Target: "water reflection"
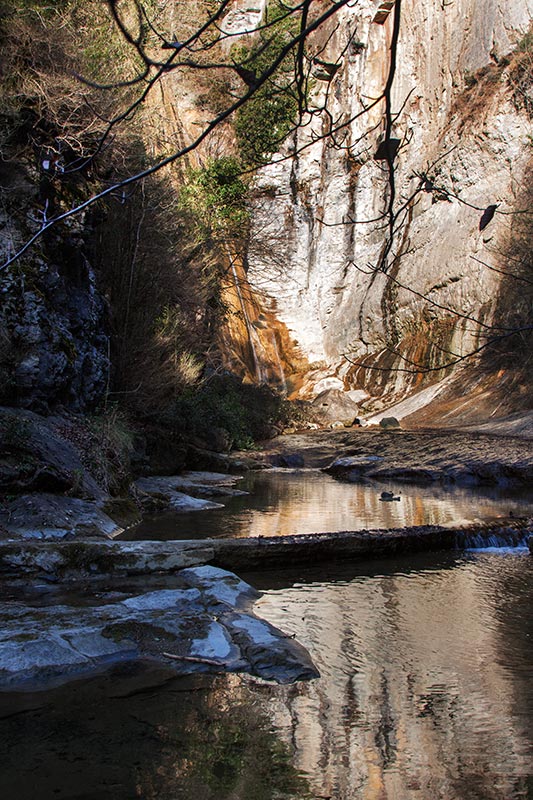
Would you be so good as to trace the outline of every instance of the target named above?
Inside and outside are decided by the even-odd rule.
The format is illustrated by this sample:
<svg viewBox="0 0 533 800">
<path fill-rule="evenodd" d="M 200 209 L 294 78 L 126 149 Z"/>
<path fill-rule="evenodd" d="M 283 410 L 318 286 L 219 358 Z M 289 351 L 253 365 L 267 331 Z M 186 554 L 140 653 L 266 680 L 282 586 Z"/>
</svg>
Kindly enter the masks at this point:
<svg viewBox="0 0 533 800">
<path fill-rule="evenodd" d="M 279 692 L 273 703 L 278 726 L 296 746 L 296 765 L 309 776 L 313 790 L 319 795 L 358 800 L 408 799 L 495 800 L 533 797 L 531 728 L 533 709 L 530 608 L 533 598 L 531 584 L 532 560 L 527 553 L 470 555 L 453 569 L 358 577 L 346 583 L 311 583 L 269 592 L 260 603 L 262 614 L 285 628 L 292 622 L 298 637 L 311 650 L 321 672 L 320 681 Z"/>
<path fill-rule="evenodd" d="M 3 797 L 13 800 L 64 798 L 80 800 L 207 800 L 241 799 L 266 800 L 308 796 L 306 779 L 298 774 L 291 762 L 290 751 L 235 677 L 176 679 L 159 688 L 149 686 L 157 677 L 150 673 L 127 679 L 93 681 L 43 697 L 0 699 L 0 742 L 1 746 L 0 781 Z"/>
<path fill-rule="evenodd" d="M 182 513 L 168 517 L 161 516 L 147 520 L 126 532 L 122 539 L 175 539 L 288 535 L 374 528 L 386 528 L 428 524 L 443 524 L 505 516 L 533 514 L 533 494 L 509 489 L 485 488 L 474 491 L 454 486 L 420 486 L 389 484 L 354 484 L 340 482 L 317 470 L 287 471 L 282 469 L 249 474 L 239 486 L 250 492 L 249 496 L 233 498 L 227 501 L 225 508 L 211 511 Z M 382 502 L 379 497 L 384 488 L 401 496 L 400 502 Z"/>
<path fill-rule="evenodd" d="M 284 798 L 331 798 L 335 800 L 533 800 L 533 679 L 532 656 L 533 557 L 516 549 L 507 553 L 433 554 L 373 564 L 363 575 L 364 566 L 329 568 L 327 578 L 315 571 L 262 576 L 263 588 L 269 585 L 257 611 L 307 645 L 322 673 L 318 680 L 283 687 L 236 675 L 182 679 L 158 684 L 157 675 L 123 676 L 78 685 L 52 694 L 0 699 L 0 783 L 3 797 L 20 800 L 61 798 L 93 800 L 272 800 Z"/>
</svg>

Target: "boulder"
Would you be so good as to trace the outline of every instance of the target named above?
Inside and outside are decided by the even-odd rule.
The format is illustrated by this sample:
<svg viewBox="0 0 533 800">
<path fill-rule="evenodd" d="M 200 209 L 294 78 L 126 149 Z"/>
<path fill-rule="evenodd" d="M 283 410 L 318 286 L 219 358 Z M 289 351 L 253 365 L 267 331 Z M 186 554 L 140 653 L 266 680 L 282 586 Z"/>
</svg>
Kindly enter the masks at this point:
<svg viewBox="0 0 533 800">
<path fill-rule="evenodd" d="M 40 493 L 35 493 L 16 497 L 0 505 L 0 539 L 66 539 L 75 537 L 92 536 L 112 538 L 124 530 L 93 502 L 73 497 Z"/>
<path fill-rule="evenodd" d="M 382 457 L 375 455 L 349 456 L 338 458 L 329 465 L 321 470 L 327 473 L 338 479 L 355 482 L 375 472 L 383 461 Z"/>
<path fill-rule="evenodd" d="M 394 429 L 398 429 L 401 427 L 399 422 L 397 418 L 390 416 L 392 417 L 385 417 L 381 419 L 379 423 L 380 427 L 386 430 Z"/>
<path fill-rule="evenodd" d="M 320 393 L 311 403 L 311 409 L 314 417 L 325 425 L 329 425 L 339 422 L 344 426 L 348 425 L 351 426 L 354 420 L 358 415 L 358 406 L 348 394 L 337 389 L 329 389 Z"/>
</svg>

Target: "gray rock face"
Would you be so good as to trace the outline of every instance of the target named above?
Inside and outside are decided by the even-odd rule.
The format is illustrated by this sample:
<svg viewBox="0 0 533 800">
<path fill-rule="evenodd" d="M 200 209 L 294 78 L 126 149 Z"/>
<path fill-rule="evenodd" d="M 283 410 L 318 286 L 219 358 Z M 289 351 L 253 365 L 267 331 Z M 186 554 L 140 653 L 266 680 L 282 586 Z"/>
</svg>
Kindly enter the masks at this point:
<svg viewBox="0 0 533 800">
<path fill-rule="evenodd" d="M 3 527 L 5 532 L 4 537 L 11 539 L 59 539 L 88 536 L 112 537 L 121 533 L 122 529 L 92 502 L 70 497 L 47 494 L 32 494 L 18 497 L 3 504 L 0 508 L 0 531 Z"/>
<path fill-rule="evenodd" d="M 505 72 L 494 63 L 510 52 L 530 26 L 533 0 L 459 1 L 438 10 L 432 0 L 406 0 L 402 3 L 399 45 L 391 102 L 398 111 L 391 136 L 403 142 L 394 163 L 397 207 L 394 264 L 380 272 L 387 224 L 384 220 L 389 196 L 388 169 L 374 158 L 385 124 L 383 102 L 368 106 L 384 89 L 388 69 L 392 13 L 385 25 L 373 24 L 377 3 L 363 0 L 347 4 L 335 16 L 328 39 L 323 31 L 321 60 L 340 66 L 329 82 L 318 81 L 311 92 L 310 104 L 319 110 L 327 99 L 330 114 L 345 125 L 335 148 L 322 137 L 327 120 L 319 112 L 283 146 L 282 155 L 261 171 L 256 184 L 257 204 L 253 212 L 249 280 L 272 298 L 272 308 L 289 329 L 309 361 L 323 366 L 317 377 L 334 376 L 377 394 L 384 389 L 391 400 L 412 392 L 416 376 L 401 370 L 410 363 L 443 364 L 441 348 L 459 354 L 471 351 L 478 341 L 478 329 L 472 320 L 490 321 L 498 300 L 499 276 L 481 263 L 496 264 L 499 236 L 507 233 L 505 219 L 497 214 L 483 233 L 479 231 L 480 210 L 492 203 L 503 203 L 497 211 L 512 210 L 513 187 L 520 182 L 530 154 L 527 142 L 530 120 L 513 105 Z M 494 81 L 469 91 L 466 78 L 474 80 L 482 67 Z M 378 372 L 351 365 L 343 356 L 378 367 Z M 421 187 L 420 174 L 428 174 L 433 180 Z M 361 47 L 353 49 L 355 35 Z"/>
<path fill-rule="evenodd" d="M 102 499 L 105 494 L 85 468 L 75 447 L 59 434 L 56 424 L 59 420 L 43 417 L 30 411 L 19 409 L 0 408 L 0 491 L 10 494 L 41 492 L 66 492 L 87 498 Z"/>
<path fill-rule="evenodd" d="M 111 541 L 104 539 L 90 539 L 58 542 L 0 542 L 0 574 L 39 574 L 53 580 L 74 580 L 87 577 L 114 575 L 118 577 L 156 573 L 172 573 L 182 568 L 204 564 L 212 560 L 214 551 L 210 541 L 161 542 L 153 541 L 125 542 Z"/>
<path fill-rule="evenodd" d="M 184 674 L 196 671 L 243 671 L 282 683 L 317 677 L 318 673 L 305 649 L 268 623 L 246 611 L 260 594 L 230 572 L 210 567 L 183 570 L 177 577 L 179 588 L 153 591 L 145 594 L 129 596 L 117 602 L 103 602 L 99 605 L 27 607 L 20 603 L 5 603 L 0 607 L 3 623 L 0 635 L 0 691 L 42 689 L 102 670 L 119 661 L 150 661 L 167 668 L 170 673 Z"/>
<path fill-rule="evenodd" d="M 63 233 L 60 246 L 50 253 L 46 262 L 35 256 L 30 266 L 24 261 L 30 279 L 25 280 L 25 272 L 10 268 L 0 271 L 0 328 L 3 332 L 0 357 L 0 401 L 46 413 L 60 405 L 78 413 L 93 408 L 101 400 L 108 384 L 109 366 L 109 339 L 107 331 L 107 307 L 98 291 L 94 272 L 83 252 L 83 242 L 79 233 Z M 9 231 L 15 240 L 19 239 L 19 231 Z M 6 222 L 0 213 L 0 228 Z"/>
</svg>

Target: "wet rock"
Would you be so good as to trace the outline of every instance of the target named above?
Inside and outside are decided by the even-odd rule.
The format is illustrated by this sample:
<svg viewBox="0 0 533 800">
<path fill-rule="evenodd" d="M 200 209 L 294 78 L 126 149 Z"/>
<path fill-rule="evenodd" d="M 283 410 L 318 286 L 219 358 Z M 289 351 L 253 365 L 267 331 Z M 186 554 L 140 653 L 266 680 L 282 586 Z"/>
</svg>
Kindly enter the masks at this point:
<svg viewBox="0 0 533 800">
<path fill-rule="evenodd" d="M 179 475 L 171 477 L 176 489 L 184 492 L 192 497 L 203 498 L 241 496 L 249 494 L 239 489 L 235 488 L 235 484 L 242 479 L 241 476 L 215 472 L 197 471 L 186 471 Z"/>
<path fill-rule="evenodd" d="M 0 633 L 0 691 L 43 689 L 82 676 L 100 671 L 119 661 L 149 661 L 165 668 L 170 673 L 184 674 L 197 671 L 245 671 L 264 678 L 284 683 L 315 677 L 318 673 L 305 649 L 270 624 L 242 610 L 243 603 L 249 605 L 258 597 L 258 593 L 231 573 L 211 567 L 203 567 L 197 570 L 190 569 L 177 576 L 178 588 L 153 591 L 145 594 L 129 596 L 117 602 L 104 602 L 99 605 L 48 605 L 42 608 L 26 607 L 21 603 L 3 604 L 0 608 L 4 625 Z"/>
<path fill-rule="evenodd" d="M 369 455 L 367 456 L 348 456 L 336 459 L 333 463 L 323 469 L 323 471 L 338 479 L 356 482 L 370 473 L 374 473 L 383 459 L 379 456 L 375 455 Z"/>
<path fill-rule="evenodd" d="M 267 680 L 274 680 L 280 683 L 291 683 L 301 680 L 307 680 L 319 677 L 319 673 L 304 647 L 263 620 L 250 615 L 233 613 L 224 616 L 224 623 L 226 628 L 237 643 L 245 660 L 251 664 L 253 673 Z"/>
<path fill-rule="evenodd" d="M 192 485 L 192 481 L 181 480 L 180 476 L 152 476 L 154 477 L 139 478 L 135 483 L 136 488 L 144 494 L 166 502 L 166 506 L 167 510 L 178 511 L 196 511 L 223 507 L 222 504 L 203 499 L 198 497 L 194 497 L 181 491 L 180 488 L 188 488 Z"/>
<path fill-rule="evenodd" d="M 225 604 L 243 610 L 248 608 L 260 597 L 260 593 L 233 573 L 219 568 L 208 565 L 182 570 L 180 576 L 188 585 L 201 589 L 204 596 L 208 598 L 211 603 L 218 604 Z"/>
<path fill-rule="evenodd" d="M 115 537 L 124 530 L 92 502 L 72 497 L 48 494 L 32 494 L 19 496 L 0 505 L 0 528 L 4 529 L 4 534 L 0 533 L 0 538 L 17 539 L 32 539 L 51 540 L 86 536 Z"/>
<path fill-rule="evenodd" d="M 277 454 L 272 456 L 271 461 L 272 466 L 292 469 L 304 467 L 304 459 L 302 455 L 298 453 L 292 453 L 288 454 Z"/>
<path fill-rule="evenodd" d="M 33 575 L 39 574 L 66 580 L 77 580 L 81 577 L 99 577 L 107 575 L 121 576 L 157 573 L 171 573 L 183 568 L 206 563 L 212 560 L 214 554 L 212 543 L 200 541 L 192 542 L 121 542 L 95 539 L 57 542 L 0 542 L 0 574 Z"/>
</svg>

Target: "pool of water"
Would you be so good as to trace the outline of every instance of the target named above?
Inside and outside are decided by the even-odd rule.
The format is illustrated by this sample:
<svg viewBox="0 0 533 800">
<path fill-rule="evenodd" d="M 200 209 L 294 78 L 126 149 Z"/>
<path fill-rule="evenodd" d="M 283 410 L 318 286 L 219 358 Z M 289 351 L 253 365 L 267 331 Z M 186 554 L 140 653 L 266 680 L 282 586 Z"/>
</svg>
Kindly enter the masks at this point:
<svg viewBox="0 0 533 800">
<path fill-rule="evenodd" d="M 238 485 L 251 494 L 224 500 L 225 508 L 207 511 L 179 513 L 148 518 L 122 535 L 123 539 L 178 539 L 290 535 L 376 528 L 387 528 L 429 524 L 446 524 L 489 519 L 506 516 L 533 516 L 533 492 L 500 488 L 478 488 L 474 490 L 451 485 L 438 484 L 427 486 L 341 482 L 318 470 L 275 470 L 249 473 Z M 385 502 L 380 500 L 381 491 L 394 491 L 399 501 Z"/>
<path fill-rule="evenodd" d="M 277 798 L 331 798 L 337 800 L 533 800 L 533 559 L 526 550 L 502 550 L 495 552 L 428 554 L 355 566 L 336 566 L 249 576 L 264 592 L 256 611 L 306 644 L 322 674 L 318 680 L 281 687 L 240 675 L 203 676 L 162 683 L 157 673 L 119 674 L 39 695 L 0 696 L 0 783 L 3 797 L 18 800 L 65 798 L 72 800 L 273 800 Z"/>
</svg>

